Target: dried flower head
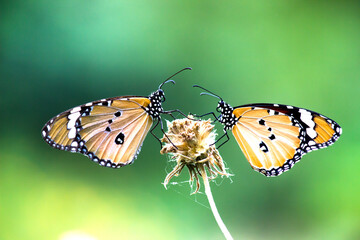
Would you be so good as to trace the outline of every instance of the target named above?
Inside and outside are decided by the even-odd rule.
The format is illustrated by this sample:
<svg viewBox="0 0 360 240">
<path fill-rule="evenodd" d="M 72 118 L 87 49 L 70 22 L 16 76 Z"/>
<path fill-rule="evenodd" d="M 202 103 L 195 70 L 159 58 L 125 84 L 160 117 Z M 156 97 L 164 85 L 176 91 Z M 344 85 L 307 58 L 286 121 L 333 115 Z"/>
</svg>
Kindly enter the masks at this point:
<svg viewBox="0 0 360 240">
<path fill-rule="evenodd" d="M 216 135 L 215 131 L 213 131 L 214 125 L 212 125 L 210 120 L 199 120 L 197 121 L 185 118 L 183 119 L 178 119 L 171 122 L 167 122 L 168 131 L 161 141 L 166 143 L 159 153 L 163 154 L 167 153 L 178 163 L 171 172 L 165 178 L 164 183 L 165 189 L 172 177 L 179 175 L 185 166 L 188 168 L 190 176 L 190 182 L 193 183 L 196 179 L 196 189 L 193 194 L 198 192 L 200 188 L 199 175 L 203 176 L 207 174 L 203 171 L 208 171 L 209 175 L 208 179 L 212 180 L 216 178 L 219 174 L 223 176 L 230 176 L 227 172 L 222 159 L 214 144 Z"/>
</svg>

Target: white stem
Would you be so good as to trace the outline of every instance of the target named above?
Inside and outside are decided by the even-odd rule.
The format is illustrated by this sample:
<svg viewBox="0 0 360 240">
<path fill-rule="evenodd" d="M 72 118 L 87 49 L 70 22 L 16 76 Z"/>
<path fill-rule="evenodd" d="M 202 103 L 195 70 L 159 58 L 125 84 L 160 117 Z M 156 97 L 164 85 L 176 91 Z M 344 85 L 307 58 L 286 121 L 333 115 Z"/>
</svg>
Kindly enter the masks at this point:
<svg viewBox="0 0 360 240">
<path fill-rule="evenodd" d="M 215 218 L 217 223 L 224 235 L 227 240 L 233 240 L 232 236 L 231 235 L 226 226 L 222 220 L 219 213 L 217 209 L 212 195 L 210 186 L 206 172 L 206 171 L 202 165 L 201 168 L 201 172 L 203 179 L 205 190 L 212 212 Z"/>
</svg>

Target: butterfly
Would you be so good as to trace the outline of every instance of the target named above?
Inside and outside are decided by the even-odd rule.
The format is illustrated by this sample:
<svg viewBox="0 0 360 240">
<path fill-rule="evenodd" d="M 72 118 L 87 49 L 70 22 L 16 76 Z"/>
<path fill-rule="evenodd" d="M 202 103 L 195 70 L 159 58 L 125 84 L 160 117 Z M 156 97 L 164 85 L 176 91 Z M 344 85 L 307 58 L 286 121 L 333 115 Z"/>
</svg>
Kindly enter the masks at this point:
<svg viewBox="0 0 360 240">
<path fill-rule="evenodd" d="M 114 168 L 118 168 L 133 163 L 140 151 L 143 142 L 149 131 L 156 138 L 160 141 L 152 132 L 160 122 L 162 132 L 166 135 L 163 129 L 163 124 L 161 120 L 161 114 L 168 114 L 173 117 L 172 113 L 177 112 L 184 115 L 180 110 L 163 111 L 162 104 L 165 100 L 165 94 L 161 87 L 168 82 L 176 83 L 171 78 L 177 74 L 185 70 L 191 70 L 191 68 L 184 68 L 173 75 L 161 83 L 158 89 L 147 97 L 137 96 L 123 96 L 104 99 L 88 103 L 71 109 L 59 114 L 47 122 L 41 131 L 43 139 L 51 146 L 57 149 L 84 154 L 99 165 Z M 152 127 L 154 120 L 157 123 Z"/>
<path fill-rule="evenodd" d="M 313 111 L 288 105 L 261 103 L 244 105 L 233 107 L 224 102 L 222 98 L 206 89 L 197 85 L 192 86 L 197 87 L 206 91 L 199 95 L 209 95 L 218 98 L 219 100 L 216 110 L 221 114 L 218 118 L 214 112 L 208 113 L 197 117 L 201 117 L 211 114 L 223 125 L 225 134 L 216 141 L 217 142 L 221 139 L 226 136 L 227 140 L 220 145 L 219 147 L 228 141 L 229 137 L 226 131 L 231 130 L 237 142 L 251 166 L 255 170 L 268 177 L 273 176 L 277 176 L 291 169 L 301 158 L 305 154 L 314 150 L 327 147 L 335 142 L 340 137 L 342 130 L 340 126 L 333 120 Z"/>
</svg>

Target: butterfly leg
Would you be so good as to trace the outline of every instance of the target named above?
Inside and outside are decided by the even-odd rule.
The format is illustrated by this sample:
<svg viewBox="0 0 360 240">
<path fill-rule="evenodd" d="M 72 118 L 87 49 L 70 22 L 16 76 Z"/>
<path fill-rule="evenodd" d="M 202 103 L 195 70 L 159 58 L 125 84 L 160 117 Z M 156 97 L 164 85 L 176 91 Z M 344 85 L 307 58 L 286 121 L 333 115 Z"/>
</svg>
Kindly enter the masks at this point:
<svg viewBox="0 0 360 240">
<path fill-rule="evenodd" d="M 226 136 L 227 138 L 224 142 L 217 147 L 218 148 L 219 148 L 223 145 L 230 140 L 230 139 L 227 132 L 226 131 L 223 135 L 212 144 L 210 145 L 213 145 L 220 141 L 222 138 Z"/>
<path fill-rule="evenodd" d="M 175 112 L 182 114 L 181 115 L 187 118 L 189 117 L 180 110 L 178 109 L 174 109 L 176 110 L 165 111 L 162 113 L 167 114 L 171 116 L 175 119 L 177 119 L 171 114 Z"/>
<path fill-rule="evenodd" d="M 158 125 L 161 120 L 158 119 L 157 123 L 156 123 L 152 129 L 150 131 L 151 134 L 159 141 L 160 145 L 161 149 L 162 147 L 162 143 L 160 139 L 153 133 L 153 131 Z"/>
<path fill-rule="evenodd" d="M 168 115 L 170 115 L 175 121 L 176 119 L 173 115 L 172 113 L 168 113 Z"/>
<path fill-rule="evenodd" d="M 162 121 L 161 120 L 160 118 L 159 120 L 161 127 L 161 131 L 162 131 L 164 135 L 173 146 L 177 149 L 178 149 L 173 143 L 167 135 L 164 130 Z"/>
<path fill-rule="evenodd" d="M 214 122 L 219 121 L 218 117 L 216 116 L 214 112 L 210 112 L 199 116 L 195 114 L 194 116 L 199 118 L 209 115 L 213 115 L 214 119 L 215 118 Z"/>
</svg>

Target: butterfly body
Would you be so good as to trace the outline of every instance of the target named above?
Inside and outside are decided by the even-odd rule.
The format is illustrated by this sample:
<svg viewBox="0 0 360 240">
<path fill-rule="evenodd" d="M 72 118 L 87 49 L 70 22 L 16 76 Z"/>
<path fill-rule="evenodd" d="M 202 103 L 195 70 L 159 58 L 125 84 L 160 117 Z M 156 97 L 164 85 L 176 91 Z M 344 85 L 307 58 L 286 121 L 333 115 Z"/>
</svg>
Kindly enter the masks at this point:
<svg viewBox="0 0 360 240">
<path fill-rule="evenodd" d="M 219 98 L 220 100 L 216 109 L 220 114 L 218 118 L 212 111 L 213 116 L 223 125 L 225 134 L 216 141 L 220 141 L 225 135 L 228 139 L 223 143 L 220 146 L 229 140 L 228 131 L 232 132 L 238 144 L 252 168 L 266 176 L 277 176 L 292 168 L 301 158 L 305 154 L 318 149 L 327 147 L 337 141 L 342 132 L 341 127 L 333 120 L 313 111 L 288 105 L 263 103 L 251 104 L 233 107 L 227 103 L 221 98 L 215 94 L 199 86 L 194 86 L 204 89 L 207 93 L 201 93 Z"/>
</svg>

